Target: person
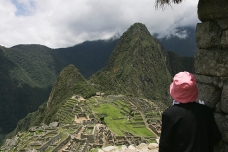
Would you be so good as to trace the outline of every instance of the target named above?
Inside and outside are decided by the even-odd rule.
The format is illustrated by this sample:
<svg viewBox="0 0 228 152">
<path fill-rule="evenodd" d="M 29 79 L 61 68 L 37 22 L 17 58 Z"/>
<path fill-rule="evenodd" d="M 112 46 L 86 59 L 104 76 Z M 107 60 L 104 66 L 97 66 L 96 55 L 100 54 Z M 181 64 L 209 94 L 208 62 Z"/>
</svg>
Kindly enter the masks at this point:
<svg viewBox="0 0 228 152">
<path fill-rule="evenodd" d="M 215 121 L 212 109 L 205 105 L 195 102 L 198 97 L 198 90 L 196 80 L 193 74 L 185 71 L 177 73 L 174 77 L 173 81 L 170 86 L 170 94 L 174 101 L 172 106 L 165 110 L 162 114 L 162 125 L 160 138 L 159 145 L 159 152 L 213 152 L 213 145 L 217 144 L 221 139 L 221 133 L 218 128 Z"/>
</svg>

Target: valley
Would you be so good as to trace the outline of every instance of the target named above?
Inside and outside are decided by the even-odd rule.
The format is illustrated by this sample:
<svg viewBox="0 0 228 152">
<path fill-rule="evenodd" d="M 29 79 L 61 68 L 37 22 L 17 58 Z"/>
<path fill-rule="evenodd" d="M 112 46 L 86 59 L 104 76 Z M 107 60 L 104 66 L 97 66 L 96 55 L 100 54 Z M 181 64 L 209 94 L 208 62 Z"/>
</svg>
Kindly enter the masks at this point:
<svg viewBox="0 0 228 152">
<path fill-rule="evenodd" d="M 57 140 L 56 145 L 61 143 L 60 137 L 67 137 L 72 134 L 71 130 L 66 129 L 64 135 L 63 126 L 73 125 L 76 132 L 82 132 L 83 124 L 88 122 L 87 133 L 93 133 L 95 124 L 101 124 L 108 128 L 107 132 L 112 133 L 112 139 L 117 136 L 121 136 L 122 140 L 101 143 L 102 146 L 116 144 L 120 141 L 127 141 L 126 145 L 130 144 L 129 140 L 124 136 L 132 136 L 132 141 L 134 141 L 133 137 L 143 137 L 142 141 L 148 142 L 154 142 L 160 132 L 161 118 L 161 113 L 171 102 L 168 91 L 169 86 L 173 74 L 177 72 L 186 70 L 191 72 L 194 71 L 192 57 L 181 57 L 176 53 L 165 50 L 158 40 L 151 36 L 145 25 L 138 23 L 134 23 L 119 39 L 111 40 L 102 40 L 83 43 L 69 48 L 51 49 L 41 45 L 18 45 L 11 48 L 0 47 L 1 67 L 2 71 L 1 80 L 1 98 L 0 102 L 1 106 L 0 123 L 0 144 L 4 144 L 4 148 L 11 145 L 19 149 L 28 148 L 20 142 L 21 133 L 26 132 L 33 127 L 42 128 L 42 126 L 48 126 L 54 122 L 59 124 L 55 134 Z M 49 138 L 39 144 L 35 149 L 40 149 L 47 141 L 49 144 Z M 19 144 L 14 145 L 14 139 L 19 139 L 15 142 Z M 78 133 L 73 136 L 80 137 Z M 26 137 L 25 142 L 29 142 Z M 39 140 L 37 137 L 33 140 Z M 32 131 L 31 135 L 35 135 Z M 90 143 L 98 143 L 94 141 Z M 104 139 L 109 138 L 105 136 Z"/>
<path fill-rule="evenodd" d="M 151 101 L 146 99 L 129 97 L 122 95 L 95 96 L 85 99 L 78 95 L 74 95 L 69 99 L 67 99 L 63 106 L 61 106 L 54 116 L 57 120 L 47 125 L 42 123 L 38 126 L 31 126 L 28 131 L 20 132 L 13 138 L 7 140 L 5 144 L 1 147 L 0 151 L 27 151 L 31 150 L 36 151 L 45 151 L 49 152 L 62 150 L 63 151 L 82 151 L 87 152 L 93 149 L 93 151 L 98 148 L 110 145 L 124 145 L 128 146 L 133 144 L 138 145 L 141 143 L 152 143 L 156 141 L 160 133 L 161 117 L 161 113 L 167 106 L 157 101 Z"/>
</svg>

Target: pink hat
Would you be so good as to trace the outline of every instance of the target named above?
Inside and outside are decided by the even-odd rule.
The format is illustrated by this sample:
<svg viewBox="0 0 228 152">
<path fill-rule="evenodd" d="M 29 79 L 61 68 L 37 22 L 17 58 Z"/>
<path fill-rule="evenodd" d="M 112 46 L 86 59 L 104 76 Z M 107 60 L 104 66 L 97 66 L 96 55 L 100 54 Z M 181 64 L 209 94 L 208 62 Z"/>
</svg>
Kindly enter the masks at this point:
<svg viewBox="0 0 228 152">
<path fill-rule="evenodd" d="M 180 72 L 175 75 L 173 79 L 173 81 L 170 86 L 170 94 L 174 100 L 179 101 L 177 102 L 184 103 L 193 102 L 197 99 L 198 95 L 198 89 L 196 85 L 196 80 L 193 74 L 192 74 L 188 72 L 184 71 L 185 72 Z"/>
</svg>

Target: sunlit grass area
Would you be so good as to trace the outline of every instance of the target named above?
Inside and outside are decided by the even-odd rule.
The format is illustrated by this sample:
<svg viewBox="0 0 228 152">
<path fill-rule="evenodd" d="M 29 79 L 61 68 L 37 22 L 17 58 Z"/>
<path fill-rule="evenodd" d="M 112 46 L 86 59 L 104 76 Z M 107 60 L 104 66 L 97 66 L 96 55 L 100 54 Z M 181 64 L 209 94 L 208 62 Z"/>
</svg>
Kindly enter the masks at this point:
<svg viewBox="0 0 228 152">
<path fill-rule="evenodd" d="M 118 135 L 124 135 L 122 131 L 129 132 L 137 136 L 150 137 L 152 136 L 155 137 L 155 135 L 147 129 L 143 122 L 142 118 L 139 116 L 141 115 L 136 115 L 136 119 L 140 118 L 142 119 L 138 121 L 141 124 L 133 124 L 132 125 L 132 121 L 128 119 L 128 115 L 121 114 L 124 112 L 120 112 L 124 109 L 126 111 L 130 111 L 130 110 L 127 105 L 123 102 L 122 101 L 122 105 L 120 101 L 118 101 L 118 107 L 112 104 L 106 104 L 100 103 L 99 106 L 91 106 L 91 107 L 95 113 L 95 115 L 105 116 L 104 117 L 104 121 L 108 128 L 114 132 Z M 137 122 L 137 121 L 133 121 L 133 122 Z"/>
</svg>

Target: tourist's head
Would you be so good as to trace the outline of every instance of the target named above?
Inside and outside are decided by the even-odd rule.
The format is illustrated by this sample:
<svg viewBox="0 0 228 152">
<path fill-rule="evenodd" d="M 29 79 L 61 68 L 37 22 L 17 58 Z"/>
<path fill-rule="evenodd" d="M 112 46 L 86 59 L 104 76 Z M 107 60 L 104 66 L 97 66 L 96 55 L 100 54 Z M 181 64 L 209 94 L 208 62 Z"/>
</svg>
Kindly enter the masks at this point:
<svg viewBox="0 0 228 152">
<path fill-rule="evenodd" d="M 196 80 L 193 74 L 192 74 L 188 72 L 184 71 L 185 72 L 180 72 L 175 75 L 173 79 L 173 81 L 170 86 L 170 94 L 175 101 L 182 103 L 194 102 L 198 97 L 198 89 L 196 84 Z"/>
</svg>

